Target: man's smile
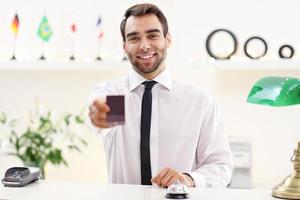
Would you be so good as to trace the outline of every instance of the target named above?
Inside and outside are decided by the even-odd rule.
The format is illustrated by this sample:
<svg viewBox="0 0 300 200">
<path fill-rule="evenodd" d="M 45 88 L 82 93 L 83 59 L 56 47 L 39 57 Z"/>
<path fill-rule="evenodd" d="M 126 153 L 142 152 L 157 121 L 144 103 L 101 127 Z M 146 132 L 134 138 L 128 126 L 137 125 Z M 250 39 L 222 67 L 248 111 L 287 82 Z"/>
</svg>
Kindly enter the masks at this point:
<svg viewBox="0 0 300 200">
<path fill-rule="evenodd" d="M 153 53 L 149 54 L 141 55 L 137 56 L 138 59 L 147 60 L 151 59 L 152 58 L 156 55 L 156 53 Z"/>
</svg>

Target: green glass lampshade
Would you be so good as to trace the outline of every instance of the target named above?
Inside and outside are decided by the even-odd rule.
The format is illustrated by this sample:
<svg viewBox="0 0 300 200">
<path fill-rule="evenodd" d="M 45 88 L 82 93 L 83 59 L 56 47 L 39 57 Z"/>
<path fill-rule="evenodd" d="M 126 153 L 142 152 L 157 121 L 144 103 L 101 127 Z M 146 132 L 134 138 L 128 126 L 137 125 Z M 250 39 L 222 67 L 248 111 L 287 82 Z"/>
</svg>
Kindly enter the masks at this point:
<svg viewBox="0 0 300 200">
<path fill-rule="evenodd" d="M 278 77 L 273 76 L 269 77 L 265 77 L 256 82 L 252 88 L 248 96 L 247 102 L 252 103 L 273 106 L 287 106 L 291 105 L 300 104 L 300 79 L 289 77 Z"/>
</svg>

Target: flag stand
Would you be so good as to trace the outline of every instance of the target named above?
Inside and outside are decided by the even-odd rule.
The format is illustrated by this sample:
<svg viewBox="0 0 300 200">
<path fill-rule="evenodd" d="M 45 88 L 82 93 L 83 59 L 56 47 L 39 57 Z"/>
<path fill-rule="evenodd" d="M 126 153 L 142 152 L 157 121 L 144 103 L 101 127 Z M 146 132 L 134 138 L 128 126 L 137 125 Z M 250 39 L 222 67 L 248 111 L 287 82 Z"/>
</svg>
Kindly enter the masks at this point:
<svg viewBox="0 0 300 200">
<path fill-rule="evenodd" d="M 97 56 L 95 60 L 98 61 L 102 61 L 101 55 L 100 51 L 101 52 L 102 43 L 101 38 L 99 38 L 98 43 L 98 51 Z"/>
<path fill-rule="evenodd" d="M 71 56 L 69 58 L 70 61 L 75 61 L 74 51 L 75 43 L 75 36 L 73 36 L 71 43 Z"/>
<path fill-rule="evenodd" d="M 72 43 L 71 52 L 72 52 L 70 57 L 69 58 L 70 61 L 75 61 L 74 50 L 74 40 Z"/>
<path fill-rule="evenodd" d="M 72 54 L 69 59 L 69 60 L 74 61 L 75 59 L 74 55 Z"/>
<path fill-rule="evenodd" d="M 128 60 L 125 54 L 122 59 L 122 61 L 127 61 Z"/>
<path fill-rule="evenodd" d="M 41 55 L 39 59 L 39 60 L 43 61 L 47 59 L 46 58 L 44 55 L 44 45 L 45 45 L 43 41 L 42 40 L 41 51 Z"/>
<path fill-rule="evenodd" d="M 100 13 L 96 24 L 97 32 L 98 36 L 97 34 L 98 44 L 98 51 L 96 55 L 97 55 L 95 59 L 97 61 L 101 61 L 103 60 L 101 56 L 102 43 L 102 39 L 104 35 L 104 32 L 103 32 L 101 24 L 102 24 L 102 18 Z"/>
<path fill-rule="evenodd" d="M 11 56 L 10 60 L 17 60 L 15 54 L 16 38 L 16 33 L 14 36 L 13 42 L 13 46 L 12 57 Z"/>
<path fill-rule="evenodd" d="M 15 16 L 11 25 L 12 30 L 14 33 L 12 51 L 12 58 L 11 56 L 10 60 L 17 60 L 15 54 L 16 45 L 17 35 L 19 27 L 19 22 L 20 24 L 19 19 L 17 13 L 17 11 L 15 15 Z"/>
<path fill-rule="evenodd" d="M 75 39 L 76 31 L 76 26 L 74 22 L 71 26 L 72 35 L 71 36 L 71 54 L 69 58 L 70 61 L 75 61 L 75 55 L 74 57 L 75 47 L 75 41 L 76 37 Z"/>
<path fill-rule="evenodd" d="M 40 60 L 46 60 L 46 58 L 42 53 L 39 59 Z"/>
<path fill-rule="evenodd" d="M 99 54 L 96 58 L 97 61 L 102 61 L 102 59 L 100 55 Z"/>
<path fill-rule="evenodd" d="M 10 59 L 11 60 L 17 60 L 15 55 L 14 53 Z"/>
<path fill-rule="evenodd" d="M 13 43 L 13 47 L 12 58 L 11 56 L 10 60 L 16 60 L 15 51 L 16 38 L 16 34 L 14 36 Z"/>
</svg>

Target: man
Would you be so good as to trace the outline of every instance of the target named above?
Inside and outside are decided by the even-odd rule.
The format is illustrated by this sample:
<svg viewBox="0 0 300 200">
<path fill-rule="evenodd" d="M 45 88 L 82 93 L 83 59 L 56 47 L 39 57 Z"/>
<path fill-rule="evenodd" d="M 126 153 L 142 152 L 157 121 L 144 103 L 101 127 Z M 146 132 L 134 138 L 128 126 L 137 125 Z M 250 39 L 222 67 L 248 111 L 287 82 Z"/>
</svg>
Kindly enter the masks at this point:
<svg viewBox="0 0 300 200">
<path fill-rule="evenodd" d="M 123 48 L 132 65 L 132 69 L 127 77 L 117 81 L 108 81 L 96 87 L 90 98 L 91 103 L 89 115 L 92 123 L 103 136 L 104 145 L 107 157 L 109 176 L 109 181 L 113 183 L 142 184 L 148 185 L 156 184 L 162 187 L 167 187 L 178 180 L 190 187 L 226 187 L 230 181 L 232 172 L 232 165 L 231 156 L 227 139 L 224 133 L 220 111 L 212 98 L 192 87 L 172 80 L 166 66 L 165 60 L 171 41 L 167 21 L 164 15 L 154 4 L 139 4 L 128 8 L 120 25 L 123 41 Z M 107 115 L 110 109 L 103 99 L 107 95 L 125 95 L 126 122 L 124 126 L 110 126 L 107 121 Z"/>
</svg>

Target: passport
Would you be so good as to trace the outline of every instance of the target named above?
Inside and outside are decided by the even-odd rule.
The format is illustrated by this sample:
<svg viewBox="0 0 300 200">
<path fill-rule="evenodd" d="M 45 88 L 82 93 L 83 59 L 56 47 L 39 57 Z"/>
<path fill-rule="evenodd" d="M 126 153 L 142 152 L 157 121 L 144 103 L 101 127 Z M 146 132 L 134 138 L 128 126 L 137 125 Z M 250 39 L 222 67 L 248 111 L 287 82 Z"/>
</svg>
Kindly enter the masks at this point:
<svg viewBox="0 0 300 200">
<path fill-rule="evenodd" d="M 107 96 L 106 97 L 106 104 L 110 107 L 110 111 L 111 112 L 107 113 L 107 122 L 111 125 L 124 125 L 125 123 L 125 96 L 123 95 L 109 95 Z"/>
</svg>

